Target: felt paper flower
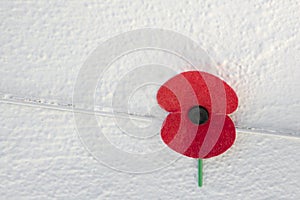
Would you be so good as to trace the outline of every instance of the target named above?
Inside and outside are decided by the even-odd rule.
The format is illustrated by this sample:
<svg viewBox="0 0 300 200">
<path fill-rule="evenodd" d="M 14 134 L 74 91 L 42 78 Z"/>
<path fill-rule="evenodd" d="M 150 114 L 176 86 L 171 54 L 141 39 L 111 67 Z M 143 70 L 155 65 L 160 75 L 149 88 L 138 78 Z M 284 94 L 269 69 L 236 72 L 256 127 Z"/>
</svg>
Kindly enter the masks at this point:
<svg viewBox="0 0 300 200">
<path fill-rule="evenodd" d="M 206 72 L 194 71 L 188 71 L 175 76 L 161 86 L 157 94 L 157 100 L 159 105 L 169 113 L 162 126 L 161 133 L 162 140 L 172 149 L 177 152 L 186 156 L 199 159 L 208 158 L 219 155 L 229 149 L 233 144 L 236 138 L 234 123 L 227 115 L 235 111 L 238 105 L 238 99 L 233 89 L 226 83 L 217 77 Z"/>
</svg>

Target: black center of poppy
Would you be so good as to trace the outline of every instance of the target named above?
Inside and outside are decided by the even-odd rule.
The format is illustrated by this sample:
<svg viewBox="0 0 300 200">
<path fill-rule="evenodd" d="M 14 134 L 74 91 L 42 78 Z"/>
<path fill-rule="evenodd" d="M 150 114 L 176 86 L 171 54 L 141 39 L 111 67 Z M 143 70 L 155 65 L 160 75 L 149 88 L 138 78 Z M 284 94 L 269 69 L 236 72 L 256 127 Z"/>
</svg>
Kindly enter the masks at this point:
<svg viewBox="0 0 300 200">
<path fill-rule="evenodd" d="M 189 110 L 188 115 L 189 119 L 195 124 L 199 125 L 203 124 L 208 120 L 209 116 L 208 112 L 204 107 L 200 106 L 199 107 L 198 105 L 193 107 Z"/>
</svg>

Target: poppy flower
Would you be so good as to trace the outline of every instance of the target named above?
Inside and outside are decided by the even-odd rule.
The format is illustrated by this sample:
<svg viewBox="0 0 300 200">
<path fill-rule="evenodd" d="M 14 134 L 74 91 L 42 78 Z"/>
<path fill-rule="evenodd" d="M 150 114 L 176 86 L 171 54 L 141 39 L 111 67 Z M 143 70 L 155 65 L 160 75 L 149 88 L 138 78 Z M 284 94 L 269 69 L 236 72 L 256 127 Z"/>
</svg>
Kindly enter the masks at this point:
<svg viewBox="0 0 300 200">
<path fill-rule="evenodd" d="M 213 157 L 219 155 L 229 149 L 234 143 L 236 136 L 234 123 L 227 115 L 235 111 L 238 105 L 238 99 L 236 94 L 232 88 L 225 82 L 219 78 L 209 73 L 197 71 L 188 71 L 175 76 L 162 85 L 159 89 L 157 95 L 158 104 L 169 113 L 164 122 L 161 129 L 161 137 L 165 144 L 175 151 L 186 156 L 200 159 Z"/>
</svg>

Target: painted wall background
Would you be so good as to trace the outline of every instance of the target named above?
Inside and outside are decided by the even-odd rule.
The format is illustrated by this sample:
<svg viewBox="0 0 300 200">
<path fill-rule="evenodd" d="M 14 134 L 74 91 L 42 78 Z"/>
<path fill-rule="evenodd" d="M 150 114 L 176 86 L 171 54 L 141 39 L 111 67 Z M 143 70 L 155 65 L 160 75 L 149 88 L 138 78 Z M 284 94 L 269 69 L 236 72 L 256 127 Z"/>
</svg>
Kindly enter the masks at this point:
<svg viewBox="0 0 300 200">
<path fill-rule="evenodd" d="M 299 2 L 295 0 L 285 1 L 202 1 L 165 1 L 104 1 L 100 2 L 86 1 L 47 2 L 39 1 L 0 1 L 0 46 L 0 93 L 0 199 L 142 199 L 300 199 L 300 173 L 300 124 L 299 120 L 300 108 L 299 82 L 300 68 Z M 214 59 L 219 65 L 218 74 L 228 82 L 238 93 L 240 100 L 240 107 L 232 116 L 237 126 L 243 129 L 256 129 L 239 133 L 235 145 L 227 152 L 221 156 L 207 160 L 204 164 L 204 188 L 197 188 L 197 167 L 195 159 L 182 158 L 170 166 L 154 173 L 136 175 L 118 172 L 102 165 L 94 159 L 82 145 L 77 135 L 72 112 L 70 112 L 20 104 L 28 99 L 65 106 L 72 103 L 72 94 L 78 71 L 91 52 L 103 41 L 119 33 L 145 27 L 165 28 L 186 35 L 200 44 Z M 131 144 L 122 143 L 124 147 Z M 140 112 L 145 108 L 141 105 Z"/>
</svg>

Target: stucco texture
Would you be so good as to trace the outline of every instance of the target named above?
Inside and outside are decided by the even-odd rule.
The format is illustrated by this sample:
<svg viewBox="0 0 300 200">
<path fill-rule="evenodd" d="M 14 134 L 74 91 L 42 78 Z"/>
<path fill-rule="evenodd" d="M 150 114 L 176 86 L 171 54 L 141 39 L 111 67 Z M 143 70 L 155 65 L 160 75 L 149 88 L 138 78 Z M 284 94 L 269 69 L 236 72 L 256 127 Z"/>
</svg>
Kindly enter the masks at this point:
<svg viewBox="0 0 300 200">
<path fill-rule="evenodd" d="M 223 1 L 181 1 L 177 0 L 131 1 L 9 1 L 1 0 L 0 5 L 0 133 L 0 199 L 223 199 L 300 199 L 300 120 L 300 86 L 299 82 L 300 68 L 300 22 L 300 5 L 298 0 L 250 1 L 237 0 Z M 232 116 L 236 125 L 243 131 L 237 132 L 237 139 L 232 148 L 224 154 L 204 161 L 204 185 L 201 189 L 197 185 L 197 161 L 184 157 L 158 171 L 139 174 L 121 172 L 110 168 L 97 161 L 83 145 L 78 135 L 73 113 L 60 107 L 71 105 L 74 87 L 78 72 L 88 57 L 100 43 L 120 33 L 146 27 L 167 29 L 185 35 L 201 45 L 217 63 L 217 74 L 235 89 L 239 97 L 239 108 Z M 122 140 L 118 137 L 119 133 L 109 136 L 113 143 L 129 151 L 139 151 L 144 149 L 143 142 L 133 147 L 130 139 Z M 151 98 L 145 98 L 130 105 L 135 112 L 142 112 L 146 104 L 156 104 Z M 107 135 L 117 127 L 112 123 L 105 122 L 105 131 Z M 113 88 L 117 78 L 111 75 L 107 80 Z M 98 116 L 100 122 L 112 119 L 105 116 Z M 123 72 L 113 64 L 109 70 Z M 150 96 L 155 98 L 155 88 L 151 88 Z M 104 88 L 103 93 L 111 95 L 110 90 Z M 48 106 L 34 106 L 46 102 Z M 31 98 L 37 101 L 26 103 Z M 98 105 L 106 108 L 110 105 Z M 53 105 L 54 109 L 48 109 Z"/>
</svg>

